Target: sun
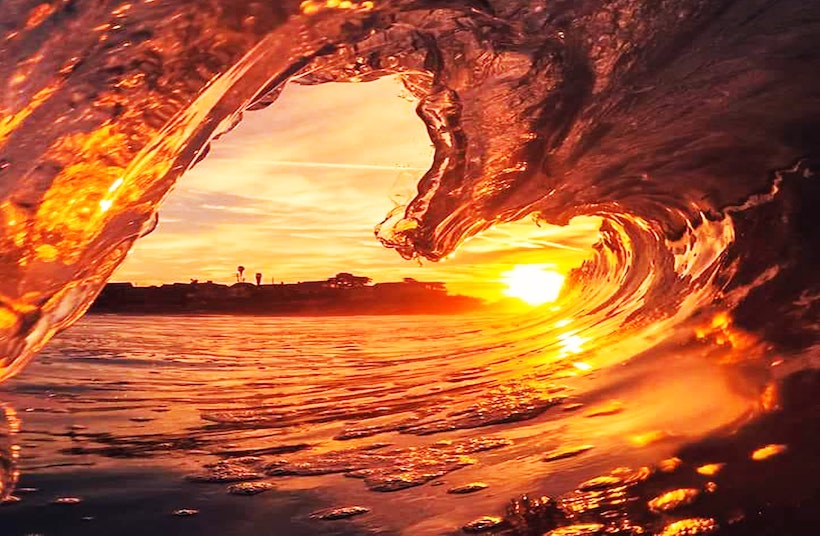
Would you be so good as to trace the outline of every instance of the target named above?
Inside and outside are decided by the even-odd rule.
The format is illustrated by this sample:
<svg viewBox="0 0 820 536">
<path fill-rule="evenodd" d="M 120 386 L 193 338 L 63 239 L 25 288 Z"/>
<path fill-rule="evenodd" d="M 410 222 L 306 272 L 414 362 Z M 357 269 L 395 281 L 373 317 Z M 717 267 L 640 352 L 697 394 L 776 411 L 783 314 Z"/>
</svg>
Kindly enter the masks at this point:
<svg viewBox="0 0 820 536">
<path fill-rule="evenodd" d="M 556 271 L 548 269 L 549 265 L 516 265 L 513 269 L 502 274 L 502 282 L 508 286 L 504 291 L 505 295 L 519 299 L 531 305 L 535 306 L 556 301 L 564 284 L 565 277 Z"/>
</svg>

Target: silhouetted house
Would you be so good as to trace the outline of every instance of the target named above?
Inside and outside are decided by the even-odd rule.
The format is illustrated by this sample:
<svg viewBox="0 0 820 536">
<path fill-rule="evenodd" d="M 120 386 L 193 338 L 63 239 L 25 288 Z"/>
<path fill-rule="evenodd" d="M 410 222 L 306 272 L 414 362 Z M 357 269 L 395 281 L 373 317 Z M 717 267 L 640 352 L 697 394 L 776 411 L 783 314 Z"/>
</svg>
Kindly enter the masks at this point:
<svg viewBox="0 0 820 536">
<path fill-rule="evenodd" d="M 183 283 L 174 283 L 170 284 L 164 284 L 159 287 L 159 292 L 173 301 L 183 301 L 187 297 L 188 291 L 191 285 Z"/>
<path fill-rule="evenodd" d="M 302 296 L 306 295 L 319 294 L 326 290 L 326 289 L 333 288 L 327 279 L 322 281 L 311 281 L 299 282 L 294 285 L 284 285 L 287 287 L 292 287 L 293 294 Z"/>
<path fill-rule="evenodd" d="M 135 288 L 132 283 L 107 283 L 104 287 L 96 299 L 95 304 L 99 308 L 107 308 L 119 303 L 122 303 L 132 299 L 135 292 Z"/>
<path fill-rule="evenodd" d="M 403 278 L 403 283 L 410 286 L 418 288 L 423 288 L 427 290 L 441 292 L 446 292 L 446 287 L 445 283 L 441 282 L 421 282 L 413 278 L 409 277 Z"/>
<path fill-rule="evenodd" d="M 363 276 L 355 276 L 350 273 L 342 272 L 328 279 L 329 288 L 361 288 L 371 283 L 371 278 Z"/>
<path fill-rule="evenodd" d="M 438 282 L 420 282 L 411 278 L 406 278 L 401 282 L 395 282 L 377 283 L 374 287 L 377 293 L 392 297 L 399 296 L 409 296 L 421 294 L 427 292 L 432 292 L 446 294 L 446 287 L 444 283 Z"/>
<path fill-rule="evenodd" d="M 228 291 L 228 296 L 232 298 L 248 298 L 252 296 L 256 293 L 256 286 L 250 283 L 246 282 L 240 282 L 231 286 Z"/>
<path fill-rule="evenodd" d="M 229 287 L 226 285 L 213 283 L 211 280 L 205 283 L 199 283 L 190 285 L 188 292 L 189 298 L 200 301 L 206 301 L 223 299 L 229 295 Z"/>
</svg>

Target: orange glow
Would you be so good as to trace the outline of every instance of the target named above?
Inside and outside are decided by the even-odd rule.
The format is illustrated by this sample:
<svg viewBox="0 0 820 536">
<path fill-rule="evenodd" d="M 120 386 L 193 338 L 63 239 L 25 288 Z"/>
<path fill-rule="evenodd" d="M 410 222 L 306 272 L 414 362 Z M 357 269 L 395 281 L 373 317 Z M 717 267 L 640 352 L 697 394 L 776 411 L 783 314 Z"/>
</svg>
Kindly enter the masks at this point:
<svg viewBox="0 0 820 536">
<path fill-rule="evenodd" d="M 691 504 L 695 500 L 699 494 L 699 490 L 692 488 L 681 488 L 666 492 L 653 499 L 648 502 L 649 509 L 654 512 L 666 512 L 684 506 Z"/>
<path fill-rule="evenodd" d="M 779 400 L 779 394 L 777 386 L 774 382 L 769 382 L 760 397 L 760 405 L 763 411 L 771 412 L 780 409 Z"/>
<path fill-rule="evenodd" d="M 669 473 L 673 472 L 679 468 L 683 463 L 681 459 L 676 457 L 665 459 L 658 463 L 658 469 L 662 472 Z"/>
<path fill-rule="evenodd" d="M 771 444 L 760 448 L 754 451 L 751 456 L 751 459 L 755 461 L 761 461 L 780 454 L 787 450 L 787 446 L 782 444 Z"/>
<path fill-rule="evenodd" d="M 314 15 L 325 9 L 355 10 L 356 9 L 367 11 L 372 10 L 375 4 L 371 1 L 366 1 L 336 0 L 306 0 L 300 3 L 300 9 L 304 15 Z"/>
<path fill-rule="evenodd" d="M 572 354 L 581 354 L 584 350 L 583 345 L 589 340 L 578 335 L 573 331 L 561 334 L 557 337 L 561 347 L 560 354 L 564 356 Z M 581 362 L 580 366 L 576 363 L 574 363 L 575 368 L 586 371 L 592 369 L 592 366 L 586 363 Z"/>
<path fill-rule="evenodd" d="M 717 527 L 716 522 L 710 518 L 687 518 L 672 523 L 668 525 L 660 532 L 660 536 L 674 536 L 686 534 L 707 534 L 713 532 Z"/>
<path fill-rule="evenodd" d="M 34 249 L 37 261 L 50 262 L 60 260 L 66 263 L 74 262 L 82 252 L 80 245 L 88 243 L 95 239 L 99 224 L 114 203 L 117 195 L 111 191 L 112 186 L 123 182 L 121 178 L 125 170 L 125 163 L 118 149 L 127 143 L 128 139 L 123 133 L 117 132 L 112 124 L 104 124 L 95 131 L 67 136 L 60 139 L 52 146 L 51 153 L 68 162 L 73 155 L 88 155 L 84 161 L 67 165 L 55 179 L 39 208 L 32 236 L 43 244 Z M 82 176 L 86 179 L 82 187 L 78 189 L 76 176 Z M 107 158 L 96 158 L 101 154 L 105 154 Z"/>
<path fill-rule="evenodd" d="M 59 84 L 53 84 L 42 89 L 34 95 L 23 109 L 15 113 L 6 109 L 0 109 L 0 140 L 0 144 L 4 143 L 14 130 L 18 128 L 30 115 L 53 95 L 59 88 Z"/>
<path fill-rule="evenodd" d="M 638 447 L 643 447 L 661 442 L 674 437 L 675 435 L 665 430 L 653 430 L 651 431 L 634 435 L 630 437 L 631 442 Z"/>
<path fill-rule="evenodd" d="M 47 3 L 42 3 L 34 8 L 30 13 L 30 15 L 25 25 L 25 30 L 30 30 L 40 25 L 45 20 L 55 12 L 56 7 Z"/>
<path fill-rule="evenodd" d="M 591 409 L 584 415 L 587 417 L 594 417 L 614 415 L 620 413 L 624 410 L 624 403 L 618 400 L 612 400 Z"/>
<path fill-rule="evenodd" d="M 702 475 L 709 476 L 714 476 L 722 470 L 725 465 L 724 463 L 714 463 L 710 464 L 703 465 L 697 468 L 696 472 Z"/>
<path fill-rule="evenodd" d="M 714 315 L 714 316 L 708 324 L 700 326 L 695 329 L 695 335 L 700 340 L 709 339 L 714 340 L 717 344 L 727 346 L 732 349 L 739 350 L 748 348 L 754 344 L 755 338 L 749 334 L 734 327 L 733 326 L 733 320 L 728 312 L 722 311 Z M 724 362 L 734 362 L 738 356 L 729 355 L 724 358 Z"/>
<path fill-rule="evenodd" d="M 556 301 L 559 296 L 564 283 L 565 277 L 561 274 L 553 270 L 546 269 L 545 265 L 519 265 L 502 275 L 503 281 L 508 287 L 504 292 L 507 296 L 517 298 L 531 305 L 535 306 Z"/>
</svg>

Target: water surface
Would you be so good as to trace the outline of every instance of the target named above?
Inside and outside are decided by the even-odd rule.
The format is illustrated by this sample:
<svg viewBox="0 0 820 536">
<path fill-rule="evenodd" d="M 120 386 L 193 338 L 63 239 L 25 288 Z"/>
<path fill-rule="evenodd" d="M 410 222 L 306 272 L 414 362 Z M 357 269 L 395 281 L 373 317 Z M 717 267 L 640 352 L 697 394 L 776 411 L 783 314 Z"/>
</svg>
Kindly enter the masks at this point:
<svg viewBox="0 0 820 536">
<path fill-rule="evenodd" d="M 761 406 L 769 379 L 764 368 L 726 364 L 721 347 L 693 336 L 626 358 L 566 347 L 565 328 L 542 326 L 537 340 L 509 336 L 523 329 L 521 316 L 302 318 L 91 316 L 57 339 L 27 372 L 3 385 L 3 402 L 21 419 L 18 497 L 22 501 L 4 506 L 0 516 L 18 533 L 101 534 L 130 519 L 142 530 L 196 534 L 268 534 L 272 522 L 285 534 L 447 534 L 484 515 L 504 517 L 507 502 L 522 495 L 561 497 L 575 521 L 618 522 L 659 531 L 674 519 L 690 517 L 686 507 L 661 516 L 640 509 L 663 489 L 698 489 L 700 506 L 717 525 L 744 506 L 740 496 L 731 509 L 709 497 L 709 482 L 721 488 L 721 473 L 705 477 L 696 470 L 707 461 L 744 474 L 743 465 L 772 463 L 751 460 L 752 451 L 769 443 L 763 432 L 754 432 L 751 443 L 683 457 L 688 445 L 726 436 L 754 415 L 768 414 Z M 318 510 L 361 505 L 370 512 L 347 520 L 333 521 L 312 518 Z M 227 488 L 241 481 L 272 483 L 272 489 L 253 496 L 230 495 Z M 618 479 L 586 492 L 573 492 L 582 482 L 614 471 Z M 466 494 L 448 493 L 450 489 L 479 481 L 488 487 Z M 50 504 L 57 497 L 80 497 L 78 505 Z M 660 469 L 676 455 L 683 460 L 669 474 Z M 172 512 L 188 507 L 200 512 L 180 518 Z M 607 508 L 600 508 L 601 493 L 610 497 Z M 661 479 L 678 479 L 674 487 Z"/>
</svg>

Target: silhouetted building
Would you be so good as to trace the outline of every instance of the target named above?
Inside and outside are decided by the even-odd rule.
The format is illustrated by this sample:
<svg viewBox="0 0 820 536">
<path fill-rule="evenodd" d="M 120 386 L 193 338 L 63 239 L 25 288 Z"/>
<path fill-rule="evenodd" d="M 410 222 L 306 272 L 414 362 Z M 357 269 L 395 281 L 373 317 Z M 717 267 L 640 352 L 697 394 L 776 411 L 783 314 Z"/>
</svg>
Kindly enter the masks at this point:
<svg viewBox="0 0 820 536">
<path fill-rule="evenodd" d="M 341 272 L 328 279 L 330 286 L 334 288 L 360 288 L 370 284 L 372 280 L 368 277 L 358 276 L 345 272 Z"/>
<path fill-rule="evenodd" d="M 246 282 L 240 282 L 236 283 L 229 288 L 228 295 L 234 298 L 247 298 L 253 296 L 256 292 L 256 286 L 250 283 Z"/>
</svg>

